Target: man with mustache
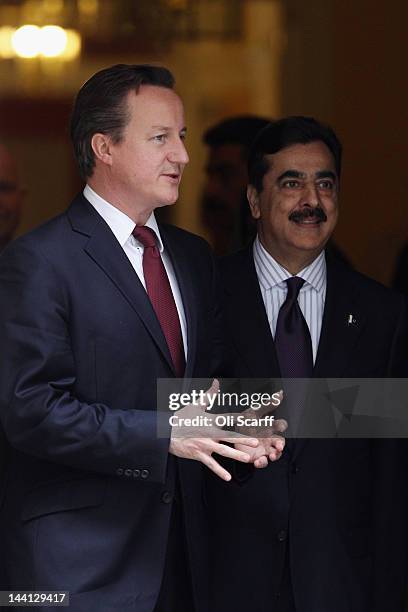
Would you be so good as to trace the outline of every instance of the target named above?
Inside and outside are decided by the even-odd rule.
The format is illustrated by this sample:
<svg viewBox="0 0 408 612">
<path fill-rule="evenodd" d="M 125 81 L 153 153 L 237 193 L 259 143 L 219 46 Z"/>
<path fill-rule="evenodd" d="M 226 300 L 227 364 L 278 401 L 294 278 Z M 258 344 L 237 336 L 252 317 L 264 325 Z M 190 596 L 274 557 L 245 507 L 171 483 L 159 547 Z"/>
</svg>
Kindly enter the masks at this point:
<svg viewBox="0 0 408 612">
<path fill-rule="evenodd" d="M 407 373 L 407 323 L 404 299 L 324 252 L 337 221 L 342 146 L 332 129 L 308 117 L 290 117 L 271 123 L 258 134 L 249 154 L 248 201 L 257 226 L 257 237 L 250 247 L 220 261 L 226 344 L 226 375 L 244 378 L 367 378 L 406 377 Z M 339 439 L 289 439 L 281 459 L 262 470 L 237 465 L 229 488 L 210 476 L 207 480 L 206 498 L 212 523 L 214 612 L 229 609 L 238 612 L 342 612 L 403 611 L 406 571 L 406 545 L 405 460 L 399 443 L 393 440 Z"/>
</svg>

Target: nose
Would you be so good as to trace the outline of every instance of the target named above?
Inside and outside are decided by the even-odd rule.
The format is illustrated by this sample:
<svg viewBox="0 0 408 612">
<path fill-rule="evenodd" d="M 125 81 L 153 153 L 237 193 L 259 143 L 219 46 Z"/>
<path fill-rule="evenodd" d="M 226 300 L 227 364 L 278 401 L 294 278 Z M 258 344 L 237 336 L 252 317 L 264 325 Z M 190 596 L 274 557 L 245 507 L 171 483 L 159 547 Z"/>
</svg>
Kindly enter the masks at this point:
<svg viewBox="0 0 408 612">
<path fill-rule="evenodd" d="M 301 205 L 304 206 L 309 206 L 314 208 L 321 205 L 320 195 L 317 187 L 314 182 L 310 183 L 306 183 L 305 187 L 302 194 L 302 198 Z"/>
<path fill-rule="evenodd" d="M 169 160 L 173 163 L 177 163 L 179 164 L 186 165 L 189 161 L 189 157 L 183 140 L 180 137 L 175 143 L 170 152 L 168 156 Z"/>
</svg>

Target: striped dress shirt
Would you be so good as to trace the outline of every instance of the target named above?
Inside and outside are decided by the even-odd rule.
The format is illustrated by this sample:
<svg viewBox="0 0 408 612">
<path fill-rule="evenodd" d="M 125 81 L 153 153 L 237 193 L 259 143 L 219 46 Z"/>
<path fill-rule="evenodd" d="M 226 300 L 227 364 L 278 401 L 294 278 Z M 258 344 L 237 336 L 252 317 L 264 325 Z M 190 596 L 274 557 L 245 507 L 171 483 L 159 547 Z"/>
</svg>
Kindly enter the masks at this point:
<svg viewBox="0 0 408 612">
<path fill-rule="evenodd" d="M 315 362 L 320 337 L 326 292 L 326 264 L 324 250 L 315 260 L 296 275 L 304 279 L 305 283 L 300 290 L 298 302 L 309 329 L 311 337 L 313 353 L 313 361 Z M 253 250 L 254 262 L 264 304 L 272 335 L 274 338 L 279 311 L 286 298 L 287 290 L 286 280 L 292 276 L 289 272 L 276 261 L 265 249 L 257 236 L 254 243 Z"/>
</svg>

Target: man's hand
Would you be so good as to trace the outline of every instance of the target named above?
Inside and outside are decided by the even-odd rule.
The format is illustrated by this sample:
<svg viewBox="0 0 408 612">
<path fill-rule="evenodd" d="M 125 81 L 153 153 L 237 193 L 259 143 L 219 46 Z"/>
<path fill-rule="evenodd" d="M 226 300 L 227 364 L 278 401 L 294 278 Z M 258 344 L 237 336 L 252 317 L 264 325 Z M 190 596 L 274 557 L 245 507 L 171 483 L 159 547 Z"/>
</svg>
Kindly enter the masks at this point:
<svg viewBox="0 0 408 612">
<path fill-rule="evenodd" d="M 285 438 L 281 434 L 285 432 L 287 428 L 287 422 L 283 419 L 278 419 L 273 422 L 272 427 L 261 427 L 263 428 L 251 427 L 237 428 L 237 431 L 258 439 L 259 443 L 257 447 L 251 447 L 246 445 L 246 441 L 238 442 L 234 444 L 235 448 L 249 455 L 252 462 L 256 468 L 265 468 L 268 464 L 268 460 L 272 462 L 278 460 L 281 456 L 285 446 Z M 271 407 L 265 406 L 259 410 L 247 409 L 244 413 L 246 417 L 260 418 L 264 416 L 269 412 Z M 283 391 L 279 391 L 281 402 L 283 398 Z"/>
<path fill-rule="evenodd" d="M 259 444 L 258 440 L 235 432 L 226 432 L 214 425 L 205 427 L 201 430 L 204 437 L 200 437 L 200 428 L 194 427 L 194 437 L 178 437 L 172 432 L 170 443 L 169 452 L 178 457 L 196 460 L 201 462 L 221 478 L 226 481 L 231 481 L 231 474 L 220 465 L 212 456 L 213 453 L 239 461 L 246 463 L 251 462 L 251 456 L 248 451 L 253 451 Z M 191 404 L 176 412 L 179 418 L 192 418 L 195 416 L 205 415 L 208 402 L 198 405 Z M 206 393 L 206 397 L 217 393 L 219 389 L 219 382 L 215 379 Z M 244 449 L 234 448 L 225 443 L 233 443 L 237 441 L 237 437 L 245 441 L 245 445 Z M 192 429 L 184 428 L 186 434 Z"/>
<path fill-rule="evenodd" d="M 272 462 L 278 460 L 281 456 L 284 449 L 285 443 L 284 437 L 276 435 L 273 435 L 267 438 L 260 438 L 258 446 L 254 447 L 247 446 L 246 443 L 235 443 L 234 445 L 236 449 L 241 451 L 250 456 L 250 462 L 252 462 L 256 468 L 265 468 L 268 464 L 268 460 Z"/>
</svg>

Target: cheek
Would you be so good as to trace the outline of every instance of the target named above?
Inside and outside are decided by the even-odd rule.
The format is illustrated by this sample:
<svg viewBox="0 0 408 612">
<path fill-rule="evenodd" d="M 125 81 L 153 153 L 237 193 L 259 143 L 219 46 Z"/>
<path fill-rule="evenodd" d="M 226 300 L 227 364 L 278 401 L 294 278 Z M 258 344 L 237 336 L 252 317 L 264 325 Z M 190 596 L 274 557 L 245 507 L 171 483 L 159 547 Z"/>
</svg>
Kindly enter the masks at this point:
<svg viewBox="0 0 408 612">
<path fill-rule="evenodd" d="M 328 215 L 334 222 L 337 220 L 338 214 L 338 206 L 337 201 L 333 200 L 330 200 L 325 208 Z"/>
</svg>

